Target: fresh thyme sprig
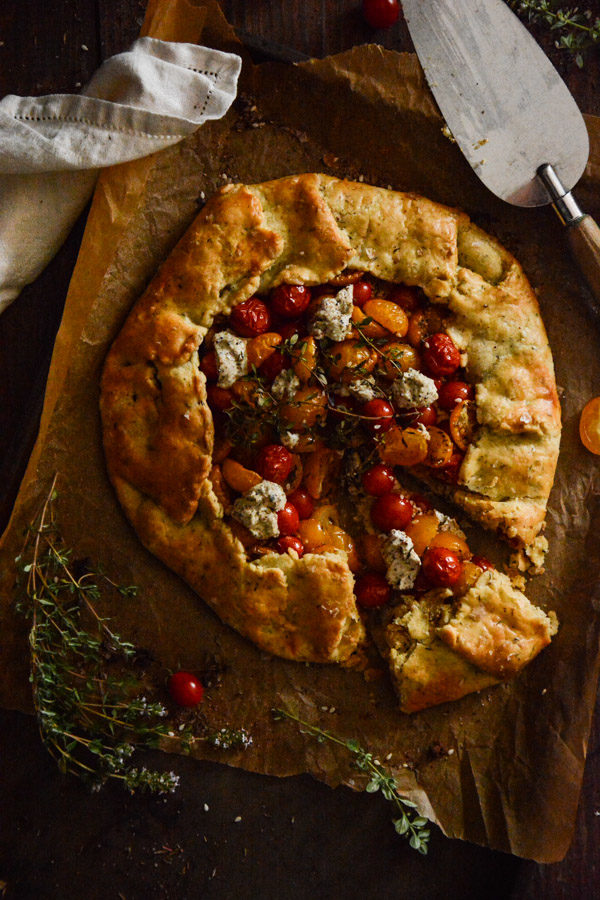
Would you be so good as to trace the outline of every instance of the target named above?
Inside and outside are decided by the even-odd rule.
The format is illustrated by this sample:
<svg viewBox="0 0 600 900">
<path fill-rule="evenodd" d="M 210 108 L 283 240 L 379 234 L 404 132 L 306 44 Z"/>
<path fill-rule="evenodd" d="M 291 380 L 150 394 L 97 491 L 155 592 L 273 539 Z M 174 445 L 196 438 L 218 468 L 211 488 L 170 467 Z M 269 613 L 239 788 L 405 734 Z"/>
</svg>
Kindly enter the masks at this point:
<svg viewBox="0 0 600 900">
<path fill-rule="evenodd" d="M 407 839 L 411 847 L 423 855 L 427 854 L 430 835 L 429 821 L 417 813 L 415 804 L 401 795 L 394 777 L 386 768 L 354 739 L 345 740 L 328 731 L 305 721 L 291 711 L 276 707 L 271 711 L 276 720 L 290 720 L 299 725 L 302 732 L 315 738 L 319 742 L 329 741 L 345 748 L 353 755 L 353 763 L 357 769 L 367 774 L 369 778 L 365 790 L 370 793 L 381 792 L 385 799 L 393 803 L 399 816 L 392 820 L 397 833 Z"/>
<path fill-rule="evenodd" d="M 65 548 L 57 529 L 54 509 L 56 477 L 39 516 L 29 529 L 23 550 L 17 559 L 19 596 L 17 609 L 30 619 L 31 684 L 41 738 L 63 773 L 71 773 L 90 781 L 96 789 L 109 779 L 115 779 L 131 790 L 141 787 L 160 793 L 175 791 L 180 779 L 172 772 L 159 772 L 133 766 L 130 759 L 136 749 L 154 748 L 175 742 L 180 750 L 187 753 L 198 740 L 223 749 L 247 746 L 252 741 L 245 731 L 222 729 L 196 736 L 189 725 L 175 727 L 165 721 L 169 711 L 160 702 L 148 700 L 143 694 L 145 684 L 132 671 L 138 653 L 132 643 L 124 640 L 109 627 L 108 620 L 97 613 L 94 604 L 110 589 L 125 597 L 134 596 L 135 588 L 118 586 L 100 572 L 72 559 L 72 552 Z"/>
<path fill-rule="evenodd" d="M 550 30 L 556 33 L 555 47 L 565 50 L 574 55 L 576 64 L 581 68 L 584 62 L 583 52 L 591 47 L 600 43 L 600 17 L 594 17 L 590 10 L 581 11 L 579 7 L 565 8 L 557 8 L 556 3 L 551 0 L 507 0 L 508 5 L 530 23 L 549 26 Z"/>
</svg>

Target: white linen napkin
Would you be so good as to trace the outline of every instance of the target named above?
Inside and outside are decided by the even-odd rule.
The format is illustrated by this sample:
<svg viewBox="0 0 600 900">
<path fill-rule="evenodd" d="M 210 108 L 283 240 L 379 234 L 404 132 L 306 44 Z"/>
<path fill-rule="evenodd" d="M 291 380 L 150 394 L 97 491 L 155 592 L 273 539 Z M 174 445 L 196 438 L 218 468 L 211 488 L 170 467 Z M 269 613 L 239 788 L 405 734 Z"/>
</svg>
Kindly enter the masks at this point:
<svg viewBox="0 0 600 900">
<path fill-rule="evenodd" d="M 151 38 L 141 38 L 127 51 L 106 60 L 80 95 L 51 95 L 40 98 L 9 96 L 0 101 L 0 313 L 16 298 L 24 286 L 35 279 L 58 250 L 90 196 L 100 168 L 138 158 L 175 143 L 196 130 L 203 122 L 224 116 L 234 99 L 241 62 L 240 57 L 191 44 L 166 42 Z"/>
</svg>

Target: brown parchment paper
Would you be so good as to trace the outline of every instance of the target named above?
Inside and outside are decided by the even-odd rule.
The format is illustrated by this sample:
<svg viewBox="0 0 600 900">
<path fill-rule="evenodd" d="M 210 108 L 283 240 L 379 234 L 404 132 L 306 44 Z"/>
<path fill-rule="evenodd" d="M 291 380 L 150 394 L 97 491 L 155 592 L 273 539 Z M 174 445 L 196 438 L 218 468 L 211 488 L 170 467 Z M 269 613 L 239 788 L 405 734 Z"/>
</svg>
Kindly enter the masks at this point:
<svg viewBox="0 0 600 900">
<path fill-rule="evenodd" d="M 244 64 L 240 101 L 224 120 L 205 126 L 184 142 L 147 159 L 107 170 L 99 181 L 55 349 L 39 437 L 0 549 L 0 702 L 8 708 L 31 709 L 25 625 L 13 614 L 14 561 L 25 525 L 33 518 L 55 472 L 59 472 L 59 522 L 65 541 L 78 555 L 100 561 L 114 581 L 139 585 L 139 598 L 112 605 L 109 612 L 119 633 L 146 650 L 165 668 L 195 668 L 213 653 L 227 666 L 220 689 L 209 692 L 203 709 L 209 722 L 248 728 L 255 740 L 250 751 L 225 757 L 199 748 L 196 754 L 273 776 L 307 772 L 330 784 L 362 785 L 343 750 L 305 738 L 291 725 L 271 721 L 270 708 L 283 704 L 342 736 L 358 738 L 393 769 L 403 790 L 448 834 L 543 862 L 563 857 L 572 835 L 595 695 L 598 665 L 600 546 L 599 542 L 598 461 L 583 449 L 576 434 L 579 413 L 587 399 L 600 393 L 599 332 L 582 302 L 583 290 L 566 252 L 561 226 L 550 210 L 521 210 L 496 201 L 480 184 L 454 145 L 442 133 L 442 122 L 415 58 L 369 46 L 298 66 Z M 549 554 L 545 573 L 529 583 L 530 599 L 557 611 L 562 626 L 553 643 L 516 681 L 410 717 L 400 713 L 386 678 L 367 683 L 361 674 L 333 667 L 299 665 L 268 657 L 222 624 L 178 578 L 144 550 L 119 509 L 104 470 L 98 409 L 98 382 L 104 356 L 132 303 L 193 217 L 202 199 L 228 180 L 254 182 L 303 171 L 322 171 L 421 194 L 466 210 L 477 223 L 495 235 L 520 259 L 538 292 L 555 359 L 565 419 L 562 452 L 548 516 Z M 236 43 L 215 2 L 208 0 L 199 10 L 183 0 L 151 0 L 143 30 L 158 37 L 196 41 L 231 51 Z M 577 192 L 583 207 L 600 214 L 600 120 L 588 118 L 592 149 L 588 170 Z M 470 544 L 501 563 L 507 552 L 472 527 Z"/>
</svg>

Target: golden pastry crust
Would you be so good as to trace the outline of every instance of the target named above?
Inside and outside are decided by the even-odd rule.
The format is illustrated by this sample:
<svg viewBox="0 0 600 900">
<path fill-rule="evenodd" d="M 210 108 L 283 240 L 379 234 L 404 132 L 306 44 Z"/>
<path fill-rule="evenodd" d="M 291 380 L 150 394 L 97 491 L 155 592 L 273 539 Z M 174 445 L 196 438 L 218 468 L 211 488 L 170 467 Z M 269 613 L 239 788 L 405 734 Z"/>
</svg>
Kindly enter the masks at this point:
<svg viewBox="0 0 600 900">
<path fill-rule="evenodd" d="M 361 269 L 383 280 L 420 286 L 431 301 L 450 310 L 448 332 L 464 352 L 468 378 L 477 385 L 478 433 L 466 456 L 453 498 L 475 518 L 525 544 L 531 542 L 542 525 L 558 452 L 560 417 L 549 347 L 535 298 L 517 262 L 498 244 L 471 224 L 464 214 L 415 195 L 399 193 L 311 173 L 257 185 L 228 185 L 207 203 L 133 309 L 107 356 L 102 379 L 101 400 L 104 445 L 109 474 L 125 511 L 146 546 L 186 580 L 226 622 L 270 652 L 289 658 L 324 662 L 345 660 L 365 637 L 353 595 L 353 580 L 343 553 L 306 554 L 302 560 L 271 554 L 257 562 L 248 561 L 242 545 L 223 520 L 223 507 L 210 482 L 214 431 L 206 400 L 205 379 L 198 366 L 198 349 L 216 314 L 227 314 L 243 300 L 283 283 L 325 284 L 347 268 Z"/>
<path fill-rule="evenodd" d="M 495 570 L 483 572 L 463 597 L 455 602 L 442 591 L 432 591 L 417 599 L 413 598 L 386 612 L 382 625 L 376 632 L 378 647 L 388 662 L 402 711 L 410 713 L 438 704 L 455 700 L 514 676 L 549 643 L 558 628 L 555 617 L 532 605 L 523 594 L 512 586 L 507 576 Z"/>
</svg>

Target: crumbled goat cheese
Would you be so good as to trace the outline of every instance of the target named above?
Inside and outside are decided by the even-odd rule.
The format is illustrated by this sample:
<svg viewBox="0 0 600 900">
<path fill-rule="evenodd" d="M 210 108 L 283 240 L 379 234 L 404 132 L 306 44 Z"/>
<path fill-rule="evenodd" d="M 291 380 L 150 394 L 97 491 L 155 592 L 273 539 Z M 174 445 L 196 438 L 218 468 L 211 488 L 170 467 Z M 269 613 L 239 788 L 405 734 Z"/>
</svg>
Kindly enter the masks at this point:
<svg viewBox="0 0 600 900">
<path fill-rule="evenodd" d="M 351 395 L 363 402 L 367 402 L 375 398 L 377 395 L 375 380 L 372 376 L 367 376 L 369 377 L 355 379 L 348 384 L 348 388 Z"/>
<path fill-rule="evenodd" d="M 234 502 L 231 515 L 247 528 L 256 538 L 265 539 L 279 536 L 277 512 L 285 507 L 286 497 L 284 489 L 278 484 L 264 479 L 259 484 L 252 488 Z"/>
<path fill-rule="evenodd" d="M 289 449 L 292 450 L 296 447 L 300 439 L 300 435 L 297 432 L 288 431 L 280 433 L 280 440 L 283 445 L 284 446 Z"/>
<path fill-rule="evenodd" d="M 458 523 L 455 519 L 442 513 L 437 510 L 434 511 L 439 524 L 439 532 L 450 532 L 464 539 L 465 536 Z"/>
<path fill-rule="evenodd" d="M 224 331 L 215 335 L 214 344 L 218 373 L 218 387 L 229 388 L 241 377 L 247 374 L 249 369 L 246 344 L 246 340 L 228 331 Z"/>
<path fill-rule="evenodd" d="M 386 579 L 391 586 L 398 590 L 408 590 L 413 587 L 421 564 L 420 558 L 413 549 L 413 543 L 410 537 L 400 530 L 393 529 L 383 544 L 381 550 L 384 559 L 387 565 Z"/>
<path fill-rule="evenodd" d="M 426 375 L 415 369 L 410 368 L 394 381 L 392 388 L 393 399 L 396 406 L 402 408 L 427 407 L 438 399 L 438 393 L 434 381 Z"/>
<path fill-rule="evenodd" d="M 309 326 L 310 333 L 317 339 L 327 337 L 334 341 L 341 341 L 350 335 L 352 329 L 353 285 L 349 285 L 341 290 L 333 297 L 324 296 L 320 301 L 318 308 Z"/>
<path fill-rule="evenodd" d="M 300 386 L 300 380 L 291 368 L 283 370 L 280 374 L 276 376 L 272 383 L 271 389 L 271 393 L 276 400 L 281 401 L 290 401 Z"/>
</svg>

